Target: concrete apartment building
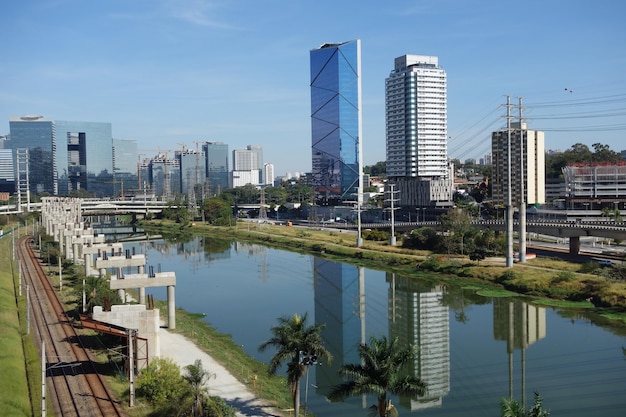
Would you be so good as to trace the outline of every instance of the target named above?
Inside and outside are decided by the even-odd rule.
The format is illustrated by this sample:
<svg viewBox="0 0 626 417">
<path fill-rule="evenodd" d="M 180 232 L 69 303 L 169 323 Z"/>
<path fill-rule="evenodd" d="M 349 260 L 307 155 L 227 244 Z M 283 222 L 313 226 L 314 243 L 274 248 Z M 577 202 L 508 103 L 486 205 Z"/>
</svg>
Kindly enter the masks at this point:
<svg viewBox="0 0 626 417">
<path fill-rule="evenodd" d="M 439 65 L 437 56 L 404 55 L 394 60 L 394 68 L 385 82 L 386 116 L 386 152 L 387 174 L 390 181 L 396 184 L 398 202 L 401 207 L 449 206 L 452 200 L 453 184 L 453 172 L 448 161 L 447 148 L 447 76 L 445 70 Z"/>
<path fill-rule="evenodd" d="M 511 202 L 514 206 L 519 205 L 522 187 L 524 191 L 523 195 L 525 204 L 545 204 L 545 169 L 544 132 L 527 129 L 527 123 L 511 123 L 511 163 L 510 167 L 511 189 Z M 504 129 L 492 133 L 493 177 L 493 187 L 492 192 L 494 203 L 499 204 L 506 204 L 508 200 L 509 174 L 508 151 L 508 131 Z"/>
</svg>

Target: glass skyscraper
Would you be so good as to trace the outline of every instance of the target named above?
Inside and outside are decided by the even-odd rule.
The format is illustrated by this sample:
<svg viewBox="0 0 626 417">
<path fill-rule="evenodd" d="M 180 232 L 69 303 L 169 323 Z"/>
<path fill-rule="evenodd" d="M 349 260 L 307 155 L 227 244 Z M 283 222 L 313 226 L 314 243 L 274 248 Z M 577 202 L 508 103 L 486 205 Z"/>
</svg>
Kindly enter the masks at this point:
<svg viewBox="0 0 626 417">
<path fill-rule="evenodd" d="M 64 195 L 74 190 L 79 190 L 83 189 L 99 197 L 113 195 L 113 144 L 111 123 L 62 121 L 55 121 L 57 144 L 57 163 L 59 190 L 59 195 Z"/>
<path fill-rule="evenodd" d="M 346 200 L 357 200 L 359 192 L 362 154 L 361 131 L 361 54 L 360 39 L 339 43 L 326 43 L 310 51 L 311 126 L 312 130 L 312 184 L 314 188 L 317 202 L 321 204 L 336 204 Z"/>
<path fill-rule="evenodd" d="M 41 116 L 12 117 L 9 122 L 10 128 L 10 146 L 13 150 L 13 157 L 15 161 L 15 150 L 23 148 L 29 150 L 28 166 L 30 189 L 31 193 L 40 194 L 45 192 L 54 195 L 58 195 L 57 168 L 57 163 L 56 129 L 54 120 L 45 119 Z"/>
<path fill-rule="evenodd" d="M 135 140 L 127 140 L 113 139 L 113 161 L 114 183 L 114 196 L 118 196 L 123 192 L 125 193 L 132 189 L 141 189 L 142 186 L 138 183 L 138 157 L 137 144 Z"/>
<path fill-rule="evenodd" d="M 29 150 L 28 166 L 30 191 L 37 194 L 65 195 L 74 190 L 85 190 L 97 196 L 111 196 L 113 189 L 113 166 L 112 133 L 111 123 L 58 121 L 48 120 L 40 116 L 24 116 L 10 119 L 11 145 L 12 150 L 24 148 Z"/>
<path fill-rule="evenodd" d="M 209 190 L 211 195 L 219 195 L 220 192 L 228 188 L 229 183 L 228 172 L 229 174 L 228 152 L 229 152 L 228 145 L 221 142 L 207 142 L 203 144 L 203 150 L 206 160 L 206 177 L 208 181 Z"/>
<path fill-rule="evenodd" d="M 204 186 L 206 169 L 205 166 L 205 157 L 203 153 L 188 150 L 183 152 L 176 152 L 175 156 L 179 163 L 180 175 L 180 192 L 187 195 L 190 191 L 197 191 L 196 186 Z"/>
</svg>

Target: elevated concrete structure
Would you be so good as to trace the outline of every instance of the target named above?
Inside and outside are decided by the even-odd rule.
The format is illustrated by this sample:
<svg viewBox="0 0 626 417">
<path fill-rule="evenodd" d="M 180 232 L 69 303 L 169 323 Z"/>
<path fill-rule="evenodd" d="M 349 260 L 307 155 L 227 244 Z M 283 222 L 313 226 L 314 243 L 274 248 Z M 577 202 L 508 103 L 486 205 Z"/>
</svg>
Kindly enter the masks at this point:
<svg viewBox="0 0 626 417">
<path fill-rule="evenodd" d="M 176 276 L 174 272 L 161 272 L 153 275 L 143 274 L 129 274 L 125 275 L 121 278 L 117 276 L 111 276 L 110 284 L 110 288 L 117 290 L 124 302 L 126 298 L 125 290 L 137 288 L 139 291 L 139 304 L 145 305 L 145 288 L 150 287 L 167 287 L 168 324 L 168 328 L 175 329 L 175 294 Z"/>
<path fill-rule="evenodd" d="M 138 337 L 146 339 L 148 343 L 146 355 L 149 363 L 155 357 L 160 357 L 160 316 L 159 309 L 147 310 L 145 305 L 134 304 L 136 305 L 115 305 L 111 307 L 111 311 L 104 311 L 100 305 L 93 308 L 92 319 L 96 321 L 107 323 L 129 329 L 136 329 Z"/>
</svg>

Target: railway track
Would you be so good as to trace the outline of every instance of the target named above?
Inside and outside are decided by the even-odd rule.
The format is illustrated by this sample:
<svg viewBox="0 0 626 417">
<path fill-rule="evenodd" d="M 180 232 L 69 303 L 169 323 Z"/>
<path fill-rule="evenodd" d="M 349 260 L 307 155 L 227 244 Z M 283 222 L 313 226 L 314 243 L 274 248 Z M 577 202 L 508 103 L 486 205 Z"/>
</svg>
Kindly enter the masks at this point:
<svg viewBox="0 0 626 417">
<path fill-rule="evenodd" d="M 53 414 L 58 416 L 79 417 L 126 416 L 119 403 L 114 399 L 84 346 L 78 333 L 41 265 L 35 255 L 30 245 L 31 237 L 24 237 L 18 240 L 18 249 L 22 265 L 22 275 L 25 283 L 29 286 L 31 326 L 37 345 L 45 344 L 46 380 L 47 404 L 51 406 Z"/>
</svg>

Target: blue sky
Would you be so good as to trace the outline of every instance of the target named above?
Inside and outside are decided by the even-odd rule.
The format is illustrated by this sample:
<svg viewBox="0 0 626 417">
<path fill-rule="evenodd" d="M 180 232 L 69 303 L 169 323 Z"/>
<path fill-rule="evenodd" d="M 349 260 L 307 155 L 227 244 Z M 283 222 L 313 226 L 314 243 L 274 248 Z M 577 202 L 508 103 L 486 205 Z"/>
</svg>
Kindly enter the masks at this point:
<svg viewBox="0 0 626 417">
<path fill-rule="evenodd" d="M 158 151 L 195 147 L 194 141 L 219 141 L 229 144 L 231 150 L 251 144 L 263 145 L 265 162 L 274 163 L 277 175 L 311 170 L 310 144 L 309 52 L 323 43 L 362 39 L 363 144 L 365 165 L 385 160 L 384 81 L 393 66 L 394 58 L 405 54 L 436 55 L 448 74 L 448 112 L 449 156 L 462 159 L 478 158 L 490 150 L 490 132 L 504 126 L 506 94 L 516 104 L 522 96 L 529 127 L 546 131 L 546 148 L 565 150 L 575 143 L 603 143 L 618 151 L 626 148 L 626 2 L 619 0 L 525 0 L 396 0 L 389 2 L 370 0 L 118 0 L 96 1 L 72 0 L 23 0 L 4 3 L 0 17 L 3 43 L 0 73 L 0 134 L 9 133 L 9 117 L 36 113 L 56 120 L 111 122 L 115 139 L 135 139 L 141 152 L 151 156 Z"/>
</svg>

